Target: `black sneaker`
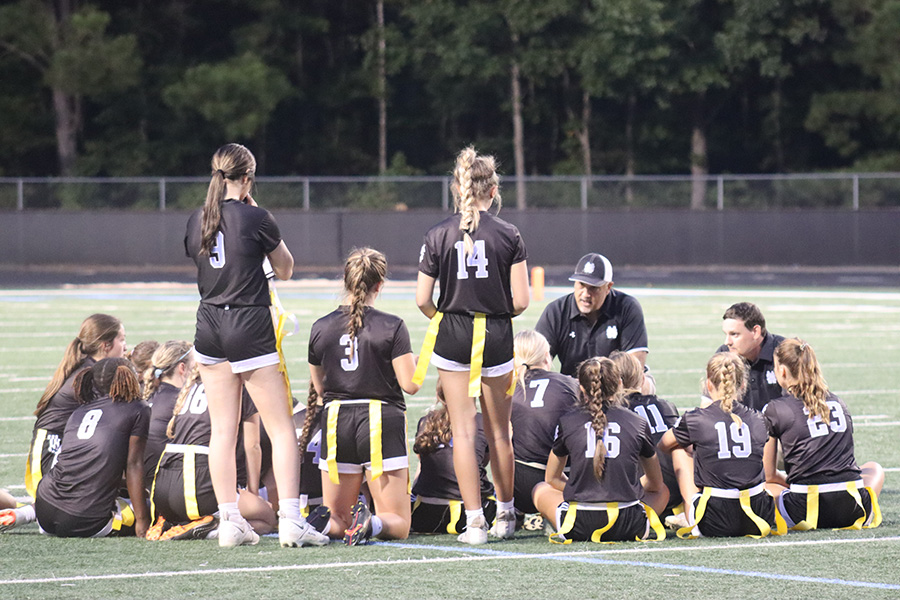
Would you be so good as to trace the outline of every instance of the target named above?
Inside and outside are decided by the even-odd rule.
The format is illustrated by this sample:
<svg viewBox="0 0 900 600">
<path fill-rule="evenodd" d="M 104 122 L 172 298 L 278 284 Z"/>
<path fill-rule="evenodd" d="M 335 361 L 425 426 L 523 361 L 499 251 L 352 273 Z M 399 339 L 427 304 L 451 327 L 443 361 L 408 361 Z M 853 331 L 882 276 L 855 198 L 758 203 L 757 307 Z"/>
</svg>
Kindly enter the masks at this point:
<svg viewBox="0 0 900 600">
<path fill-rule="evenodd" d="M 321 505 L 318 506 L 307 516 L 306 521 L 317 531 L 324 534 L 327 534 L 326 530 L 329 523 L 331 514 L 330 510 L 327 506 Z"/>
<path fill-rule="evenodd" d="M 352 520 L 351 527 L 345 530 L 344 543 L 350 546 L 367 544 L 372 534 L 372 513 L 364 502 L 357 502 L 352 509 Z"/>
</svg>

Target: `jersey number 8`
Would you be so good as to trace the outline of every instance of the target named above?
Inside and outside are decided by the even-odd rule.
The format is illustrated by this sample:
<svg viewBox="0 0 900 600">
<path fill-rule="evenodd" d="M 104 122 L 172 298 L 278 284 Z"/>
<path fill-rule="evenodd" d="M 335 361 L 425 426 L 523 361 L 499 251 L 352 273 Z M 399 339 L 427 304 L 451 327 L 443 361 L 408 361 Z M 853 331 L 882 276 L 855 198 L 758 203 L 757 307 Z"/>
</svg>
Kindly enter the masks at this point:
<svg viewBox="0 0 900 600">
<path fill-rule="evenodd" d="M 77 436 L 79 439 L 86 440 L 92 437 L 102 415 L 102 409 L 92 409 L 85 414 L 77 431 Z"/>
</svg>

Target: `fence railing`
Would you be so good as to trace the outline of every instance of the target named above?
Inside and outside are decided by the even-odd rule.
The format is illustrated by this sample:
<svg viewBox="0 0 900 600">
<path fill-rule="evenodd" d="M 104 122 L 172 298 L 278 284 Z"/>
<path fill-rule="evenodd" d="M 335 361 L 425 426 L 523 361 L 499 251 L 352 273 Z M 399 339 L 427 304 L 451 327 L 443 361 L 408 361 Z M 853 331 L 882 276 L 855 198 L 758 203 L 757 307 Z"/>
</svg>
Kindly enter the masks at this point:
<svg viewBox="0 0 900 600">
<path fill-rule="evenodd" d="M 527 208 L 612 209 L 690 208 L 693 186 L 703 186 L 703 209 L 757 210 L 803 208 L 829 208 L 851 210 L 900 207 L 900 173 L 819 173 L 813 174 L 739 175 L 712 175 L 696 178 L 689 175 L 588 176 L 524 176 Z M 118 178 L 0 178 L 0 210 L 69 210 L 118 209 L 160 211 L 198 208 L 205 197 L 209 179 L 205 177 L 122 177 Z M 260 176 L 254 193 L 265 207 L 310 210 L 367 210 L 450 209 L 450 177 L 429 176 L 413 177 L 274 177 Z M 516 207 L 516 176 L 507 176 L 501 181 L 506 207 Z"/>
</svg>

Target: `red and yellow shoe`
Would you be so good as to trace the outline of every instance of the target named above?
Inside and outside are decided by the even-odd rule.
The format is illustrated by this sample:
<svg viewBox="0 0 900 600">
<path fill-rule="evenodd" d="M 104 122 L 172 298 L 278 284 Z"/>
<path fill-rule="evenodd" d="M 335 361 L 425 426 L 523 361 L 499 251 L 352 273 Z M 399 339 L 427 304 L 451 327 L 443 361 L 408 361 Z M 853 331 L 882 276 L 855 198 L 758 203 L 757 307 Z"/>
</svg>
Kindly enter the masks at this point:
<svg viewBox="0 0 900 600">
<path fill-rule="evenodd" d="M 16 526 L 17 517 L 14 509 L 5 509 L 0 512 L 0 532 L 6 531 Z"/>
<path fill-rule="evenodd" d="M 209 533 L 218 527 L 218 519 L 210 515 L 208 515 L 182 525 L 177 525 L 170 528 L 160 537 L 160 541 L 169 540 L 192 539 L 206 539 Z"/>
</svg>

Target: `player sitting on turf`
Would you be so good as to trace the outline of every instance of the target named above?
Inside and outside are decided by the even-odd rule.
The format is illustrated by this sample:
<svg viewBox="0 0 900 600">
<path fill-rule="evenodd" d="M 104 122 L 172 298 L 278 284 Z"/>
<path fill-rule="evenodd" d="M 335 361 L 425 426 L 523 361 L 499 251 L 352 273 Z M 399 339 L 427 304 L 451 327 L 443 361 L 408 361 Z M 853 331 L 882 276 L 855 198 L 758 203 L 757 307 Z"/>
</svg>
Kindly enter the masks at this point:
<svg viewBox="0 0 900 600">
<path fill-rule="evenodd" d="M 748 370 L 745 360 L 733 353 L 716 353 L 708 362 L 706 372 L 706 390 L 713 403 L 686 412 L 674 427 L 664 434 L 657 447 L 664 452 L 693 447 L 694 473 L 678 473 L 689 526 L 678 530 L 679 537 L 717 536 L 743 536 L 764 537 L 770 533 L 774 518 L 774 507 L 771 496 L 766 493 L 762 459 L 767 436 L 764 421 L 761 414 L 741 404 L 739 399 L 747 384 Z"/>
<path fill-rule="evenodd" d="M 766 479 L 776 499 L 778 533 L 784 533 L 788 529 L 804 530 L 820 528 L 839 528 L 858 529 L 878 526 L 882 520 L 877 499 L 884 482 L 884 470 L 878 463 L 868 462 L 858 467 L 854 457 L 853 426 L 852 419 L 845 403 L 829 391 L 814 351 L 806 342 L 793 338 L 782 341 L 774 353 L 774 367 L 779 383 L 786 393 L 783 397 L 769 402 L 764 412 L 769 434 L 764 455 Z M 780 440 L 783 450 L 786 474 L 776 470 L 776 445 Z"/>
<path fill-rule="evenodd" d="M 170 418 L 166 432 L 169 442 L 165 445 L 154 476 L 151 495 L 153 512 L 156 520 L 147 537 L 152 540 L 207 538 L 218 526 L 216 498 L 209 469 L 208 456 L 212 430 L 205 388 L 199 377 L 199 371 L 195 366 L 179 394 Z M 248 394 L 243 389 L 236 456 L 238 493 L 238 506 L 241 516 L 249 522 L 255 532 L 264 534 L 275 530 L 277 522 L 273 508 L 258 495 L 261 452 L 259 445 L 259 415 Z"/>
<path fill-rule="evenodd" d="M 557 535 L 550 540 L 565 543 L 571 540 L 599 542 L 645 540 L 653 529 L 657 540 L 665 539 L 665 532 L 656 514 L 665 508 L 669 494 L 664 482 L 647 422 L 621 404 L 621 376 L 615 363 L 607 358 L 592 358 L 580 364 L 576 370 L 581 394 L 578 407 L 562 416 L 558 424 L 558 434 L 547 462 L 546 482 L 537 485 L 533 492 L 534 503 L 545 518 L 557 528 Z M 568 456 L 570 471 L 568 478 L 562 473 Z M 641 482 L 641 472 L 646 475 L 645 484 Z"/>
<path fill-rule="evenodd" d="M 137 375 L 131 362 L 123 358 L 106 358 L 79 372 L 74 381 L 73 388 L 79 405 L 66 424 L 57 464 L 38 483 L 34 505 L 0 511 L 0 531 L 37 520 L 42 532 L 60 537 L 96 537 L 132 535 L 143 537 L 150 523 L 143 480 L 143 456 L 151 409 L 140 400 L 140 389 Z M 124 473 L 130 500 L 117 497 Z"/>
<path fill-rule="evenodd" d="M 436 406 L 419 420 L 413 450 L 419 457 L 419 466 L 412 489 L 413 501 L 411 531 L 419 533 L 440 533 L 459 534 L 465 529 L 466 517 L 452 460 L 452 434 L 444 394 L 439 381 L 436 388 Z M 486 468 L 489 462 L 489 447 L 484 433 L 482 416 L 479 412 L 476 416 L 477 425 L 476 454 L 478 459 L 481 485 L 482 505 L 486 520 L 491 522 L 497 513 L 492 484 L 487 474 Z"/>
</svg>

